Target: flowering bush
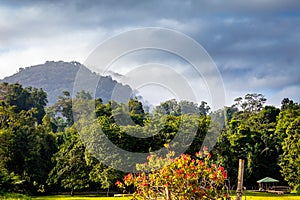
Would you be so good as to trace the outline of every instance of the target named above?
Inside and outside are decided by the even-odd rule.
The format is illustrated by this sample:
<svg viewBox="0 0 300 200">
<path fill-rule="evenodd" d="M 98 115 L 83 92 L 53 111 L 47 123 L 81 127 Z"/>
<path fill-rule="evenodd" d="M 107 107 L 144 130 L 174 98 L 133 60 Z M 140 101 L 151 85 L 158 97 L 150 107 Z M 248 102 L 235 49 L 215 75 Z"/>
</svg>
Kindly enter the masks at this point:
<svg viewBox="0 0 300 200">
<path fill-rule="evenodd" d="M 222 166 L 218 166 L 210 162 L 211 157 L 205 148 L 204 152 L 197 153 L 194 159 L 190 155 L 184 154 L 177 158 L 172 159 L 171 157 L 175 153 L 171 153 L 164 159 L 155 155 L 149 155 L 147 163 L 138 165 L 136 169 L 143 171 L 151 171 L 148 173 L 143 172 L 135 174 L 130 173 L 124 177 L 123 182 L 119 181 L 116 183 L 119 188 L 125 189 L 126 186 L 134 186 L 136 190 L 133 196 L 133 199 L 156 199 L 160 197 L 166 199 L 175 200 L 208 199 L 229 198 L 225 192 L 225 179 L 227 179 L 227 173 Z"/>
</svg>

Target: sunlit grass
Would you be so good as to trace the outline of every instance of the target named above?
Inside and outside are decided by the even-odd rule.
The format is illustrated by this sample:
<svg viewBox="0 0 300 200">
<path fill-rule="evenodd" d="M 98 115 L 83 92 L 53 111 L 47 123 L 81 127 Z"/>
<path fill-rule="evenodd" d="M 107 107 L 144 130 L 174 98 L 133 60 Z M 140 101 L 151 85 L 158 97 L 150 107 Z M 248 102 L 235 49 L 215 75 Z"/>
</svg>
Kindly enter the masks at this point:
<svg viewBox="0 0 300 200">
<path fill-rule="evenodd" d="M 69 195 L 57 195 L 45 196 L 31 197 L 27 197 L 23 195 L 15 194 L 7 194 L 4 196 L 0 196 L 0 199 L 22 199 L 43 200 L 53 200 L 57 199 L 62 200 L 130 200 L 130 197 L 101 197 L 94 195 L 86 195 L 88 196 L 80 195 L 71 196 Z M 246 192 L 243 197 L 242 199 L 245 200 L 300 200 L 300 195 L 290 194 L 279 195 L 262 192 Z M 237 197 L 233 196 L 233 200 Z"/>
<path fill-rule="evenodd" d="M 292 194 L 288 194 L 280 195 L 274 194 L 263 192 L 246 192 L 243 197 L 242 199 L 251 200 L 300 200 L 300 196 L 298 195 Z M 235 199 L 234 197 L 233 199 Z"/>
<path fill-rule="evenodd" d="M 44 196 L 34 197 L 31 199 L 36 200 L 52 200 L 56 199 L 65 200 L 115 200 L 113 199 L 120 200 L 128 200 L 131 198 L 127 197 L 105 197 L 87 196 L 72 196 L 74 197 L 67 195 L 54 195 L 52 196 Z"/>
<path fill-rule="evenodd" d="M 300 196 L 299 195 L 289 194 L 279 195 L 261 192 L 247 192 L 243 197 L 242 199 L 251 200 L 300 200 Z M 72 197 L 68 195 L 56 195 L 52 196 L 46 196 L 34 197 L 31 199 L 36 200 L 52 200 L 56 199 L 65 200 L 111 200 L 130 200 L 130 197 L 106 197 L 86 196 L 76 196 Z M 235 199 L 235 195 L 234 197 L 231 199 Z"/>
</svg>

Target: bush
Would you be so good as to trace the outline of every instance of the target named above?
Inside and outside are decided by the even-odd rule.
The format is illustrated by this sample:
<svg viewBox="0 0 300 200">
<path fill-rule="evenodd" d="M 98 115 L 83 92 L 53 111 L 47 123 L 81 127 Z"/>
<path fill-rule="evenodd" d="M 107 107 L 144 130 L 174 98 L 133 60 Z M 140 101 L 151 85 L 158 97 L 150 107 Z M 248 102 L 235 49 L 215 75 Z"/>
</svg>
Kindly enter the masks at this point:
<svg viewBox="0 0 300 200">
<path fill-rule="evenodd" d="M 133 195 L 133 199 L 155 199 L 159 197 L 162 197 L 166 199 L 178 200 L 191 199 L 209 199 L 228 198 L 226 191 L 225 179 L 227 179 L 227 173 L 222 166 L 218 166 L 210 161 L 211 156 L 205 149 L 204 152 L 197 153 L 195 158 L 187 154 L 183 154 L 177 158 L 171 158 L 174 154 L 172 151 L 165 159 L 156 155 L 150 155 L 148 158 L 148 162 L 137 166 L 137 169 L 142 172 L 134 174 L 130 173 L 125 176 L 122 182 L 118 180 L 116 184 L 119 188 L 126 189 L 127 187 L 134 186 L 135 192 Z"/>
<path fill-rule="evenodd" d="M 13 199 L 19 199 L 26 200 L 30 200 L 31 198 L 27 196 L 22 194 L 12 193 L 4 193 L 0 192 L 0 199 L 8 199 L 6 200 Z"/>
</svg>

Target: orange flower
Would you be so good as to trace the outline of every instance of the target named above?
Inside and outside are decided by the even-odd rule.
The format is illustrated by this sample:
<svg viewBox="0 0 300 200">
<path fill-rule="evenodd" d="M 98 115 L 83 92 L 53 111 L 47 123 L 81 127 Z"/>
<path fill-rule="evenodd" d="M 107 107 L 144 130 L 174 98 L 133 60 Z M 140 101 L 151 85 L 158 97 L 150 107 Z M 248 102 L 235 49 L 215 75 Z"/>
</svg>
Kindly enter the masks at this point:
<svg viewBox="0 0 300 200">
<path fill-rule="evenodd" d="M 116 183 L 117 186 L 121 186 L 122 184 L 122 182 L 118 181 Z"/>
</svg>

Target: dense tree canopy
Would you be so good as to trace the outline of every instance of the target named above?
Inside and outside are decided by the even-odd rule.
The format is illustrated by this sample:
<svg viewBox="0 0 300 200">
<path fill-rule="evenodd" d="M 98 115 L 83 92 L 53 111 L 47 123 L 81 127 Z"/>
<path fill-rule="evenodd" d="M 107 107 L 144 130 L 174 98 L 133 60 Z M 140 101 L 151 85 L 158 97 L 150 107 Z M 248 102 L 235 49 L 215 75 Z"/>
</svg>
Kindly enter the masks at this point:
<svg viewBox="0 0 300 200">
<path fill-rule="evenodd" d="M 18 181 L 12 181 L 25 189 L 29 191 L 41 189 L 43 188 L 48 174 L 52 167 L 51 160 L 51 156 L 56 150 L 56 145 L 54 137 L 47 123 L 37 124 L 38 119 L 35 116 L 35 110 L 20 110 L 14 105 L 9 105 L 4 102 L 0 102 L 0 114 L 1 118 L 0 127 L 0 169 L 1 173 L 7 176 L 11 176 L 11 178 Z M 13 187 L 9 187 L 9 189 L 13 189 Z"/>
<path fill-rule="evenodd" d="M 217 144 L 211 151 L 214 161 L 228 169 L 228 179 L 234 188 L 236 184 L 237 168 L 239 157 L 245 159 L 245 186 L 257 186 L 256 181 L 266 176 L 270 176 L 299 189 L 299 140 L 300 108 L 299 104 L 287 98 L 283 99 L 281 109 L 271 106 L 263 106 L 266 100 L 262 94 L 248 94 L 243 98 L 237 98 L 235 104 L 218 111 L 211 112 L 206 102 L 195 103 L 186 101 L 169 100 L 158 105 L 150 113 L 145 111 L 141 102 L 136 98 L 130 99 L 128 103 L 119 103 L 112 101 L 105 103 L 100 99 L 93 99 L 90 93 L 81 90 L 72 100 L 70 93 L 66 91 L 58 98 L 56 103 L 46 109 L 47 95 L 42 89 L 30 88 L 24 88 L 19 84 L 13 84 L 1 83 L 0 89 L 0 190 L 32 192 L 68 191 L 72 192 L 80 190 L 116 189 L 115 182 L 125 174 L 112 167 L 118 165 L 131 165 L 120 160 L 103 141 L 108 138 L 118 148 L 132 152 L 148 153 L 163 148 L 165 144 L 172 144 L 168 147 L 175 151 L 184 147 L 187 153 L 193 157 L 195 152 L 201 150 L 204 140 L 213 146 L 215 138 L 210 138 L 209 133 L 214 132 L 220 135 L 217 139 Z M 77 109 L 86 106 L 94 109 L 95 119 L 86 118 L 74 121 L 73 113 L 79 112 L 83 115 L 91 109 Z M 180 132 L 180 141 L 173 142 Z M 107 162 L 111 162 L 112 166 L 106 166 Z M 100 129 L 104 134 L 98 134 Z"/>
</svg>

